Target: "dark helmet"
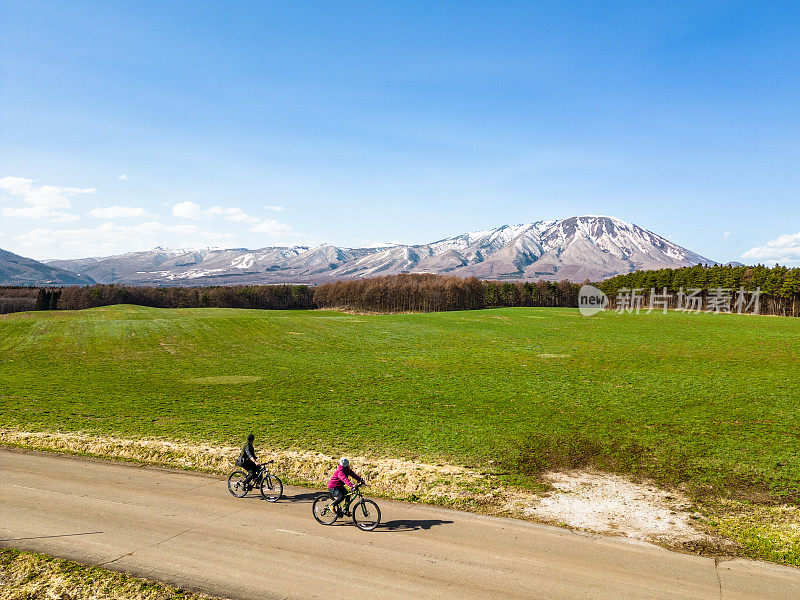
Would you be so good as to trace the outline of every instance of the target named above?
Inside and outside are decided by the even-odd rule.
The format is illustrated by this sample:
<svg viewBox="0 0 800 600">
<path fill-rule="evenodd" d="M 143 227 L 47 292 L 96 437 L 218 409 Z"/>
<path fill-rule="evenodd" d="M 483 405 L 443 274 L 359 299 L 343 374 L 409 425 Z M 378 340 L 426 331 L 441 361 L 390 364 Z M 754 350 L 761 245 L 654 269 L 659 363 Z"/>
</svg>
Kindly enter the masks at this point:
<svg viewBox="0 0 800 600">
<path fill-rule="evenodd" d="M 253 442 L 255 438 L 254 434 L 250 433 L 247 438 L 247 441 L 251 443 Z"/>
</svg>

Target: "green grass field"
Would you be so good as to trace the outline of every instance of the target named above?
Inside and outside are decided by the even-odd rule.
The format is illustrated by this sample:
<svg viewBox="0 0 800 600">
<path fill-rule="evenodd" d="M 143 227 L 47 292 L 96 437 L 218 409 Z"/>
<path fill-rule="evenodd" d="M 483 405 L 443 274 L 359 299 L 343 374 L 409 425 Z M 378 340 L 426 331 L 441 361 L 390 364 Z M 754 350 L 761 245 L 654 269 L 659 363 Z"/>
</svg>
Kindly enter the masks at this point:
<svg viewBox="0 0 800 600">
<path fill-rule="evenodd" d="M 518 308 L 449 313 L 360 316 L 324 311 L 255 311 L 224 309 L 153 309 L 130 306 L 116 306 L 76 312 L 21 313 L 0 318 L 0 425 L 33 430 L 78 430 L 94 433 L 238 443 L 252 429 L 263 443 L 341 453 L 354 452 L 460 462 L 533 474 L 544 468 L 590 464 L 611 470 L 651 476 L 662 482 L 686 482 L 697 492 L 739 490 L 765 498 L 797 500 L 800 477 L 800 319 L 704 314 L 600 315 L 586 319 L 575 310 Z"/>
</svg>

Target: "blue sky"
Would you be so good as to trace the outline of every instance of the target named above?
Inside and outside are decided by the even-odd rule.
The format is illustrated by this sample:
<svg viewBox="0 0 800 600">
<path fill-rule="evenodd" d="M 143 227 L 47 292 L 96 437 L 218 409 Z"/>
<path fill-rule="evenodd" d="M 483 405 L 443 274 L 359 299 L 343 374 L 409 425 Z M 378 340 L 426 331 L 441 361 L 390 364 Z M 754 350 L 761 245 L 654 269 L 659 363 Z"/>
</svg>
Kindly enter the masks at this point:
<svg viewBox="0 0 800 600">
<path fill-rule="evenodd" d="M 486 227 L 587 214 L 608 214 L 634 222 L 715 260 L 800 264 L 800 21 L 796 4 L 772 2 L 642 3 L 521 2 L 393 3 L 6 2 L 0 4 L 0 247 L 38 259 L 110 254 L 162 245 L 246 247 L 292 244 L 360 245 L 379 242 L 420 243 Z"/>
</svg>

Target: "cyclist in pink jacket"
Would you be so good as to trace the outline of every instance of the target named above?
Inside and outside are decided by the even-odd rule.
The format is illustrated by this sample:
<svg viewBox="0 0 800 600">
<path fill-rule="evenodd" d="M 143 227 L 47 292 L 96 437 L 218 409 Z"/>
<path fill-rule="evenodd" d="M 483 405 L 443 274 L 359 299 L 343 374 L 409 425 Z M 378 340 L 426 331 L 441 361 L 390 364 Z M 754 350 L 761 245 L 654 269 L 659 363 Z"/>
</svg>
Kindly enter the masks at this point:
<svg viewBox="0 0 800 600">
<path fill-rule="evenodd" d="M 332 505 L 341 517 L 342 512 L 339 505 L 346 495 L 346 486 L 353 487 L 349 477 L 353 478 L 363 485 L 364 480 L 349 467 L 349 460 L 346 458 L 341 458 L 337 469 L 332 476 L 329 482 L 328 487 L 330 493 L 334 500 Z M 350 516 L 349 511 L 346 506 L 345 515 Z"/>
</svg>

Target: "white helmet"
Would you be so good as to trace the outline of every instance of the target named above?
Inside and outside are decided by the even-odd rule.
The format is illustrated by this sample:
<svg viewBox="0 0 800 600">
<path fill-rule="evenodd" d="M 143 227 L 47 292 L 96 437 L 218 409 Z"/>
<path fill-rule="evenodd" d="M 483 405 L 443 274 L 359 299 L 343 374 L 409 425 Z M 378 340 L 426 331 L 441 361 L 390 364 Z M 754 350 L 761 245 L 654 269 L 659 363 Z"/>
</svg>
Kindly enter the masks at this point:
<svg viewBox="0 0 800 600">
<path fill-rule="evenodd" d="M 340 465 L 344 467 L 346 467 L 348 466 L 350 461 L 346 458 L 341 458 L 339 462 Z"/>
</svg>

